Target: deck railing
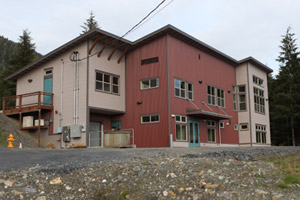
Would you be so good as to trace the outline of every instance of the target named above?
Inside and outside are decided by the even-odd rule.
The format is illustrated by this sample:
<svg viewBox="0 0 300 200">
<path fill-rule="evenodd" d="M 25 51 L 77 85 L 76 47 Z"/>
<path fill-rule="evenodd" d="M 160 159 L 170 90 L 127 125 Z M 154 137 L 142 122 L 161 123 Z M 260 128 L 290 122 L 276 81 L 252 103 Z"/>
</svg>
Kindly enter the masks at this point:
<svg viewBox="0 0 300 200">
<path fill-rule="evenodd" d="M 11 114 L 38 109 L 44 108 L 47 109 L 52 109 L 53 107 L 53 93 L 50 93 L 39 91 L 35 92 L 29 93 L 13 96 L 3 98 L 3 113 L 6 114 Z"/>
</svg>

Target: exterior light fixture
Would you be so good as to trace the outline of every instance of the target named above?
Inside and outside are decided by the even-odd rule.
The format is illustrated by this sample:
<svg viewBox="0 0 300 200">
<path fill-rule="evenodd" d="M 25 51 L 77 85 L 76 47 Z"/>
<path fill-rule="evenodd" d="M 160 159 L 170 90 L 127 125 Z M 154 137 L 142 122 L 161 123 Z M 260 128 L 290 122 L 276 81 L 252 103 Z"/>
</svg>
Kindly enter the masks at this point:
<svg viewBox="0 0 300 200">
<path fill-rule="evenodd" d="M 142 101 L 137 101 L 138 106 L 139 105 L 142 104 Z"/>
<path fill-rule="evenodd" d="M 199 83 L 202 84 L 202 80 L 199 80 Z"/>
<path fill-rule="evenodd" d="M 32 79 L 28 79 L 28 81 L 30 84 L 33 80 Z"/>
</svg>

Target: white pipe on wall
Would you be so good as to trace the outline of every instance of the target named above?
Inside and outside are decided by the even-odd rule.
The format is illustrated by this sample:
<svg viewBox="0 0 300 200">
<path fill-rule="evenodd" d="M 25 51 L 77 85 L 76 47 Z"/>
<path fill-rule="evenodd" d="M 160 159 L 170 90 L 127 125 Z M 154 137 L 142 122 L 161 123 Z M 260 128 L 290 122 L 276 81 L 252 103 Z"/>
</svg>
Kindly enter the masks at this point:
<svg viewBox="0 0 300 200">
<path fill-rule="evenodd" d="M 61 127 L 62 127 L 63 113 L 63 86 L 64 70 L 64 61 L 65 60 L 61 59 L 61 87 L 60 85 L 61 89 L 61 93 L 60 104 L 59 121 L 58 126 Z"/>
</svg>

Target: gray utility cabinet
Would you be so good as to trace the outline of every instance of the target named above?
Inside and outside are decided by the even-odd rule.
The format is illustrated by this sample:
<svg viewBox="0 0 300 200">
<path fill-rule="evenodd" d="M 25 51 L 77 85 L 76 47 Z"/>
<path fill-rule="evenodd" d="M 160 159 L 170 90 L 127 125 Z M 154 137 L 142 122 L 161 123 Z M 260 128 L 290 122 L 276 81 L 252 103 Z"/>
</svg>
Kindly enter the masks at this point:
<svg viewBox="0 0 300 200">
<path fill-rule="evenodd" d="M 71 125 L 70 128 L 70 134 L 71 138 L 80 138 L 81 136 L 81 130 L 82 126 L 80 125 Z"/>
<path fill-rule="evenodd" d="M 63 140 L 65 142 L 70 142 L 70 130 L 69 126 L 64 126 L 63 128 L 62 126 L 62 130 Z"/>
</svg>

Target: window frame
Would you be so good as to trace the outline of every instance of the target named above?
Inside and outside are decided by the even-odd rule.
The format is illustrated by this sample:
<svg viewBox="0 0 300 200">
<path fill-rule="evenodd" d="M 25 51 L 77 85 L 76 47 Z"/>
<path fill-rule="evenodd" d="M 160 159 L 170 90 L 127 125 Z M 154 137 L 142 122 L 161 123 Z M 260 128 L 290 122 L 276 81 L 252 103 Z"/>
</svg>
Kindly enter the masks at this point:
<svg viewBox="0 0 300 200">
<path fill-rule="evenodd" d="M 175 115 L 175 141 L 181 142 L 185 142 L 188 141 L 188 136 L 187 138 L 188 133 L 187 128 L 187 117 L 183 115 Z M 177 139 L 177 126 L 181 127 L 180 128 L 180 133 L 181 139 Z M 185 131 L 185 141 L 182 136 L 183 136 L 182 129 L 183 131 L 182 127 L 184 127 Z M 179 120 L 176 119 L 179 117 Z M 186 119 L 184 120 L 181 119 Z"/>
<path fill-rule="evenodd" d="M 222 129 L 226 128 L 225 127 L 225 123 L 223 121 L 219 121 L 219 127 Z M 221 126 L 221 124 L 222 124 L 222 125 Z"/>
<path fill-rule="evenodd" d="M 118 75 L 113 74 L 97 70 L 95 70 L 95 91 L 99 92 L 108 93 L 106 94 L 120 95 L 120 76 Z M 97 73 L 100 74 L 102 74 L 102 82 L 101 80 L 97 80 Z M 105 84 L 109 84 L 109 91 L 105 91 L 104 86 Z M 97 87 L 97 83 L 102 83 L 102 89 L 98 89 Z M 116 85 L 118 89 L 118 93 L 113 92 L 113 88 L 116 87 Z M 108 76 L 109 76 L 109 82 L 105 82 L 105 75 Z M 113 78 L 117 78 L 118 82 L 118 84 L 114 84 Z"/>
<path fill-rule="evenodd" d="M 213 106 L 219 107 L 222 108 L 226 108 L 225 94 L 225 90 L 221 88 L 213 86 L 209 84 L 207 84 L 207 104 Z M 220 92 L 220 97 L 219 94 L 219 90 Z M 223 98 L 222 96 L 221 94 L 223 94 Z"/>
<path fill-rule="evenodd" d="M 208 120 L 206 121 L 207 129 L 207 142 L 210 143 L 215 143 L 217 142 L 216 133 L 216 121 L 212 120 Z M 214 134 L 214 140 L 216 141 L 209 141 L 209 135 L 211 131 L 209 130 L 213 130 Z"/>
<path fill-rule="evenodd" d="M 174 78 L 174 96 L 177 98 L 189 100 L 193 101 L 194 99 L 194 87 L 192 82 L 181 80 L 183 79 Z M 176 89 L 180 90 L 179 91 L 179 95 L 180 96 L 176 95 Z M 179 81 L 179 87 L 176 87 L 176 81 Z M 183 82 L 184 84 L 184 88 L 181 88 L 182 84 Z M 181 96 L 182 92 L 184 92 L 184 97 Z M 189 94 L 193 95 L 192 96 L 192 98 L 189 98 Z M 189 90 L 189 86 L 191 86 L 191 90 Z"/>
<path fill-rule="evenodd" d="M 247 111 L 247 98 L 246 85 L 236 85 L 234 86 L 233 87 L 233 101 L 234 111 L 238 112 L 243 111 Z M 240 100 L 243 95 L 245 96 L 245 101 L 241 102 Z M 245 104 L 245 109 L 241 109 L 241 104 Z M 245 88 L 245 91 L 241 91 L 240 93 L 240 88 L 243 87 Z"/>
<path fill-rule="evenodd" d="M 255 112 L 261 114 L 265 114 L 265 101 L 264 92 L 265 94 L 264 90 L 262 90 L 256 87 L 253 87 L 254 104 L 254 108 Z"/>
<path fill-rule="evenodd" d="M 268 126 L 260 124 L 255 124 L 256 136 L 256 143 L 261 144 L 266 144 L 267 142 L 267 129 L 266 127 Z"/>
<path fill-rule="evenodd" d="M 159 57 L 157 56 L 155 57 L 154 57 L 143 59 L 141 61 L 141 65 L 145 65 L 154 63 L 158 63 L 159 61 Z"/>
<path fill-rule="evenodd" d="M 159 113 L 156 113 L 152 114 L 147 114 L 141 115 L 141 124 L 149 124 L 160 123 L 160 114 Z M 158 121 L 153 121 L 151 120 L 152 116 L 158 116 Z M 149 117 L 149 122 L 143 122 L 143 117 Z"/>
<path fill-rule="evenodd" d="M 247 123 L 240 123 L 239 126 L 239 130 L 241 131 L 245 131 L 249 130 L 249 124 Z M 247 125 L 247 128 L 246 129 L 241 127 L 244 125 Z"/>
<path fill-rule="evenodd" d="M 264 80 L 255 75 L 252 75 L 253 79 L 253 83 L 261 87 L 264 87 Z"/>
<path fill-rule="evenodd" d="M 147 90 L 152 89 L 159 88 L 159 78 L 157 77 L 154 77 L 152 78 L 141 79 L 140 82 L 140 90 Z M 142 88 L 143 82 L 144 81 L 148 81 L 149 83 L 149 88 Z M 151 87 L 151 80 L 156 80 L 157 86 L 153 87 Z"/>
</svg>

